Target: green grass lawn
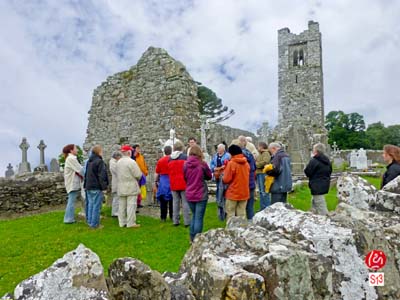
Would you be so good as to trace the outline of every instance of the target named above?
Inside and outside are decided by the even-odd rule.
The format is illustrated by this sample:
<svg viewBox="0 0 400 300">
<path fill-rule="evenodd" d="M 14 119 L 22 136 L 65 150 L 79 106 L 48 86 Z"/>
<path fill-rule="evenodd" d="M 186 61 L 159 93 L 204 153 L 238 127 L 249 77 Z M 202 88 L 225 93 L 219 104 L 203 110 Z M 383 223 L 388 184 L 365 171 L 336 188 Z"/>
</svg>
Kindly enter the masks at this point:
<svg viewBox="0 0 400 300">
<path fill-rule="evenodd" d="M 121 257 L 134 257 L 141 260 L 152 268 L 161 272 L 168 271 L 178 271 L 182 259 L 189 246 L 189 229 L 182 226 L 174 227 L 171 222 L 161 223 L 159 219 L 138 215 L 138 221 L 143 226 L 138 229 L 119 228 L 117 218 L 106 217 L 100 221 L 105 227 L 100 230 L 91 230 L 83 221 L 70 225 L 62 224 L 64 211 L 59 211 L 10 220 L 0 221 L 0 296 L 13 290 L 18 283 L 32 275 L 37 273 L 50 266 L 54 261 L 75 248 L 81 243 L 93 250 L 99 255 L 104 267 L 107 268 L 114 259 Z M 289 202 L 296 208 L 308 211 L 311 207 L 311 195 L 307 185 L 297 189 L 295 193 L 289 194 Z M 215 203 L 208 203 L 204 224 L 204 231 L 214 228 L 225 227 L 225 223 L 217 220 L 217 207 Z M 329 210 L 333 210 L 337 205 L 336 190 L 334 187 L 326 197 Z M 102 213 L 106 216 L 110 216 L 110 208 L 104 208 Z M 257 199 L 254 210 L 259 211 L 259 201 Z"/>
</svg>

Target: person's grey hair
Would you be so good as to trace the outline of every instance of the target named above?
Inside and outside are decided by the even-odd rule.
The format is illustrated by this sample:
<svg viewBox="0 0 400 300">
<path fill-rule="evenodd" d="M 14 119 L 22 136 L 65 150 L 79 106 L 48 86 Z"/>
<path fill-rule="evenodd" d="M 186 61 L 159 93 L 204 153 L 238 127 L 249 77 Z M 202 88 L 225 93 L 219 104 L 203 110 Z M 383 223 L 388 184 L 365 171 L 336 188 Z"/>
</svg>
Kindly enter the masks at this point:
<svg viewBox="0 0 400 300">
<path fill-rule="evenodd" d="M 282 147 L 282 145 L 280 143 L 276 142 L 271 142 L 268 147 L 269 148 L 274 148 L 281 149 Z"/>
<path fill-rule="evenodd" d="M 318 143 L 313 146 L 314 151 L 318 152 L 320 154 L 324 154 L 326 151 L 326 147 L 325 145 L 321 143 Z"/>
<path fill-rule="evenodd" d="M 246 139 L 248 142 L 252 142 L 252 137 L 248 136 L 247 135 Z"/>
<path fill-rule="evenodd" d="M 122 153 L 119 151 L 114 151 L 112 154 L 112 158 L 117 159 L 117 158 L 121 158 L 122 157 Z"/>
<path fill-rule="evenodd" d="M 176 151 L 182 151 L 184 150 L 184 146 L 182 142 L 178 141 L 173 145 L 173 150 Z"/>
<path fill-rule="evenodd" d="M 225 145 L 221 143 L 222 144 L 218 144 L 217 149 L 222 148 L 225 152 Z"/>
</svg>

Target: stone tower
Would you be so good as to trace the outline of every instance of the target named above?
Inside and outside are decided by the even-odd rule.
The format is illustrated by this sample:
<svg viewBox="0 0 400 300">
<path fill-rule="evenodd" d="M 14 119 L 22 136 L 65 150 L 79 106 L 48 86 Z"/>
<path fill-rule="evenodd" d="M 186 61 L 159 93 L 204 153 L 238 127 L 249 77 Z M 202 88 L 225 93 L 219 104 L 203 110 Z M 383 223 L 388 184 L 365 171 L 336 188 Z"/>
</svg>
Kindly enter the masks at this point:
<svg viewBox="0 0 400 300">
<path fill-rule="evenodd" d="M 135 66 L 126 71 L 111 76 L 94 90 L 92 103 L 84 148 L 87 149 L 96 144 L 102 145 L 104 149 L 104 160 L 108 161 L 113 150 L 118 149 L 121 144 L 139 143 L 149 165 L 154 166 L 155 162 L 161 155 L 160 139 L 168 140 L 170 128 L 175 128 L 176 134 L 180 140 L 185 141 L 191 136 L 199 136 L 200 122 L 198 106 L 197 87 L 196 83 L 189 74 L 183 64 L 175 60 L 163 49 L 150 47 L 143 55 Z"/>
<path fill-rule="evenodd" d="M 308 24 L 308 29 L 297 35 L 290 32 L 289 28 L 283 28 L 278 31 L 278 51 L 279 55 L 278 78 L 278 99 L 278 104 L 279 110 L 277 131 L 278 139 L 282 140 L 292 158 L 293 168 L 293 173 L 302 173 L 305 164 L 309 161 L 312 145 L 318 142 L 324 142 L 326 145 L 326 131 L 324 125 L 323 75 L 322 68 L 322 57 L 321 34 L 319 30 L 319 23 L 310 20 Z"/>
</svg>

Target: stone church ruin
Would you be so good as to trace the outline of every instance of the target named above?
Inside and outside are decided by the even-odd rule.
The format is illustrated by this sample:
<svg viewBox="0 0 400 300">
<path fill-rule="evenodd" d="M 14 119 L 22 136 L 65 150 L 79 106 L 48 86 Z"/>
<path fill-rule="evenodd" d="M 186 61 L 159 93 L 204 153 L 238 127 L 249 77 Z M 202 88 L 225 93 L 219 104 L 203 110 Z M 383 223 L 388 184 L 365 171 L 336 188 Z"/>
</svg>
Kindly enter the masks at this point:
<svg viewBox="0 0 400 300">
<path fill-rule="evenodd" d="M 87 135 L 84 145 L 85 150 L 96 144 L 101 144 L 104 149 L 104 157 L 109 158 L 113 150 L 118 148 L 122 144 L 128 144 L 139 143 L 144 152 L 145 157 L 148 164 L 154 166 L 157 159 L 162 156 L 160 140 L 168 140 L 171 127 L 175 129 L 177 138 L 186 143 L 189 137 L 195 136 L 200 144 L 200 131 L 201 123 L 198 105 L 199 101 L 197 94 L 197 85 L 182 63 L 173 59 L 164 49 L 150 47 L 142 56 L 136 65 L 125 71 L 113 75 L 94 90 L 87 131 Z M 216 131 L 208 137 L 208 152 L 212 152 L 212 147 L 224 140 L 228 143 L 234 138 L 241 134 L 255 138 L 255 135 L 249 132 L 231 128 L 216 123 L 210 131 Z"/>
</svg>

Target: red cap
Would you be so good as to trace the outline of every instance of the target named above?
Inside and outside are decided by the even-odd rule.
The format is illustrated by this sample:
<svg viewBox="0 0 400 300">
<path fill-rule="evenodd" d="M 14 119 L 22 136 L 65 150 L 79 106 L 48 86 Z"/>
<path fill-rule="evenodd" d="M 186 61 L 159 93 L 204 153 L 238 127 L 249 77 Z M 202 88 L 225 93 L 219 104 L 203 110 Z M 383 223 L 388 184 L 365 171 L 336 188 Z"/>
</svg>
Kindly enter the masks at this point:
<svg viewBox="0 0 400 300">
<path fill-rule="evenodd" d="M 124 145 L 122 146 L 121 147 L 120 151 L 124 152 L 131 151 L 134 149 L 129 145 Z"/>
</svg>

